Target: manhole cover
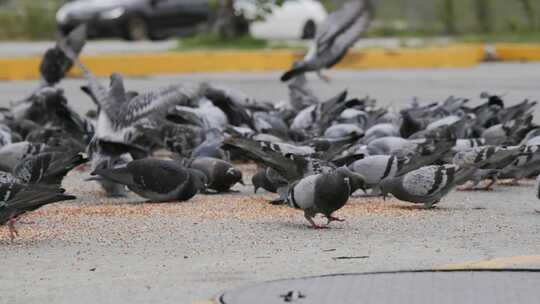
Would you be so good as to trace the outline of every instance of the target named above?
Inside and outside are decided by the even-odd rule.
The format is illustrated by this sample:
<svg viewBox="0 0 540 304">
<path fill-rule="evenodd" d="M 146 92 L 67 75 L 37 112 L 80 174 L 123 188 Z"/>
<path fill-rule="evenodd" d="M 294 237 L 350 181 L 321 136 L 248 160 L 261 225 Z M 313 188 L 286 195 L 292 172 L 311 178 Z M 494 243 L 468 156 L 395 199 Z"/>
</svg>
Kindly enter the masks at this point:
<svg viewBox="0 0 540 304">
<path fill-rule="evenodd" d="M 457 304 L 464 304 L 521 303 L 525 304 L 540 303 L 540 272 L 536 270 L 468 270 L 466 271 L 419 271 L 334 275 L 274 281 L 259 284 L 226 292 L 219 299 L 222 304 L 289 303 L 362 304 L 366 303 L 387 304 L 393 303 L 400 304 Z"/>
</svg>

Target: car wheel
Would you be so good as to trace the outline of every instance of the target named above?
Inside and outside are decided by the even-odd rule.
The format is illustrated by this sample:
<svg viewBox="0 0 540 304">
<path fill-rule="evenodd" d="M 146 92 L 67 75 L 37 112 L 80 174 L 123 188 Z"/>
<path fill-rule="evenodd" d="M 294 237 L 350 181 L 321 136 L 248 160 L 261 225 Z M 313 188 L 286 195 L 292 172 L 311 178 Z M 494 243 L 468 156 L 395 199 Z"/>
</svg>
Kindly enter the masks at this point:
<svg viewBox="0 0 540 304">
<path fill-rule="evenodd" d="M 128 19 L 126 23 L 126 30 L 125 37 L 127 40 L 136 41 L 145 40 L 149 38 L 149 33 L 146 21 L 142 18 L 137 16 L 133 16 Z"/>
<path fill-rule="evenodd" d="M 314 21 L 310 20 L 308 20 L 304 26 L 302 33 L 301 39 L 312 39 L 315 37 L 316 33 L 316 25 Z"/>
</svg>

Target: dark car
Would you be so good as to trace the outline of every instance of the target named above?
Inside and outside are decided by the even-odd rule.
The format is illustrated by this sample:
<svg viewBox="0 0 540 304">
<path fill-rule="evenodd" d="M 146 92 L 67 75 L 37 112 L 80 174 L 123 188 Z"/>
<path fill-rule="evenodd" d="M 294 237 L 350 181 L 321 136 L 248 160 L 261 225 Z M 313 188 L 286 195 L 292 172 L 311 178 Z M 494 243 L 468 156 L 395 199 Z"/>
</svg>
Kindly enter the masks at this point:
<svg viewBox="0 0 540 304">
<path fill-rule="evenodd" d="M 67 3 L 60 8 L 56 17 L 59 28 L 63 33 L 68 32 L 81 23 L 86 23 L 89 37 L 122 37 L 129 40 L 162 39 L 172 35 L 184 36 L 192 34 L 209 25 L 213 18 L 214 14 L 208 0 L 75 0 Z"/>
</svg>

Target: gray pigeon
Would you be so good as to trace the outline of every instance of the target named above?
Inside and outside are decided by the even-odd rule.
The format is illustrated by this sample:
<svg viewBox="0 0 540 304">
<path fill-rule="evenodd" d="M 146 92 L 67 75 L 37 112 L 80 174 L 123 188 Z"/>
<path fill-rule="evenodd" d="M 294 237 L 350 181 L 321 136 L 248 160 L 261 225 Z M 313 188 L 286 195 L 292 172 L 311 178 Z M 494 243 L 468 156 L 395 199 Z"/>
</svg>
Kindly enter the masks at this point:
<svg viewBox="0 0 540 304">
<path fill-rule="evenodd" d="M 444 165 L 442 166 L 426 166 L 410 172 L 404 175 L 397 177 L 384 179 L 380 184 L 380 188 L 384 197 L 389 193 L 400 200 L 418 204 L 423 204 L 427 208 L 431 208 L 436 204 L 458 184 L 462 183 L 464 178 L 468 177 L 474 169 L 464 169 L 454 165 Z"/>
<path fill-rule="evenodd" d="M 243 184 L 242 176 L 242 172 L 234 167 L 229 163 L 220 159 L 208 157 L 198 157 L 189 162 L 188 167 L 194 169 L 198 170 L 205 174 L 207 178 L 207 189 L 214 190 L 218 192 L 218 193 L 230 191 L 231 187 L 238 183 Z"/>
<path fill-rule="evenodd" d="M 386 137 L 393 137 L 400 136 L 400 132 L 398 127 L 392 124 L 386 123 L 380 123 L 382 124 L 378 124 L 374 125 L 367 130 L 366 129 L 365 136 L 363 141 L 365 144 L 369 144 L 372 141 L 379 138 Z"/>
<path fill-rule="evenodd" d="M 206 177 L 203 173 L 197 170 L 186 168 L 173 161 L 161 160 L 148 158 L 129 162 L 126 167 L 114 169 L 105 169 L 97 168 L 91 175 L 98 175 L 103 178 L 126 186 L 131 190 L 140 196 L 156 202 L 162 202 L 185 201 L 190 199 L 198 193 L 204 190 L 207 182 Z"/>
<path fill-rule="evenodd" d="M 257 172 L 252 178 L 252 182 L 254 189 L 254 193 L 257 193 L 258 189 L 262 188 L 263 189 L 269 192 L 273 193 L 277 193 L 278 189 L 281 186 L 278 184 L 273 182 L 268 176 L 268 171 L 272 168 L 268 168 Z M 288 184 L 285 180 L 285 186 Z"/>
<path fill-rule="evenodd" d="M 456 153 L 453 160 L 453 164 L 462 167 L 475 167 L 485 169 L 503 169 L 512 163 L 517 157 L 530 154 L 531 153 L 526 151 L 527 146 L 515 146 L 511 147 L 497 146 L 484 146 L 475 148 L 468 151 L 460 152 Z"/>
<path fill-rule="evenodd" d="M 289 91 L 289 95 L 290 103 L 292 107 L 295 111 L 300 111 L 310 106 L 320 103 L 319 98 L 315 94 L 312 89 L 307 86 L 307 80 L 306 75 L 302 73 L 294 78 L 288 85 Z"/>
<path fill-rule="evenodd" d="M 98 139 L 105 140 L 112 142 L 127 143 L 131 141 L 134 130 L 134 123 L 157 112 L 166 111 L 170 106 L 190 104 L 190 102 L 198 97 L 198 90 L 195 86 L 183 85 L 178 85 L 170 86 L 140 94 L 130 94 L 125 90 L 123 78 L 120 74 L 113 73 L 110 78 L 110 86 L 108 89 L 101 85 L 94 75 L 82 64 L 69 46 L 61 44 L 61 48 L 71 60 L 73 60 L 82 71 L 85 78 L 88 83 L 88 88 L 99 104 L 100 109 L 97 120 L 96 134 L 95 135 Z"/>
<path fill-rule="evenodd" d="M 363 136 L 364 132 L 362 129 L 355 124 L 337 124 L 330 126 L 324 133 L 324 137 L 333 138 L 341 138 L 351 136 L 359 136 L 357 137 Z"/>
<path fill-rule="evenodd" d="M 388 177 L 394 177 L 401 169 L 406 162 L 411 161 L 407 158 L 400 158 L 396 156 L 386 155 L 376 155 L 374 156 L 369 156 L 363 159 L 356 161 L 349 166 L 352 171 L 362 175 L 365 179 L 365 187 L 373 189 L 371 195 L 379 195 L 379 188 L 378 186 L 382 180 Z"/>
<path fill-rule="evenodd" d="M 540 198 L 540 174 L 536 179 L 535 189 L 536 191 L 536 196 L 539 200 Z"/>
<path fill-rule="evenodd" d="M 17 217 L 27 212 L 35 210 L 45 205 L 57 202 L 76 199 L 76 197 L 64 194 L 64 189 L 40 185 L 33 185 L 27 186 L 15 183 L 0 183 L 0 225 L 8 224 L 9 229 L 12 242 L 17 234 L 18 234 L 15 228 L 15 222 Z"/>
<path fill-rule="evenodd" d="M 278 198 L 271 201 L 270 203 L 274 205 L 280 205 L 286 203 L 287 197 L 288 195 L 290 182 L 276 171 L 270 167 L 269 167 L 264 170 L 260 171 L 252 177 L 252 183 L 254 187 L 254 193 L 256 193 L 259 188 L 262 188 L 269 192 L 279 194 Z"/>
<path fill-rule="evenodd" d="M 330 68 L 339 62 L 345 56 L 348 51 L 366 31 L 370 24 L 373 13 L 372 5 L 370 0 L 352 0 L 344 3 L 342 7 L 329 15 L 323 23 L 317 30 L 315 40 L 313 45 L 303 60 L 295 63 L 292 69 L 282 75 L 281 81 L 287 81 L 300 74 L 310 71 L 317 71 L 320 75 L 320 70 Z"/>
<path fill-rule="evenodd" d="M 225 137 L 221 131 L 217 129 L 209 129 L 205 131 L 205 137 L 204 141 L 194 148 L 191 154 L 191 158 L 204 157 L 211 157 L 226 160 L 230 157 L 228 155 L 221 147 L 225 138 Z"/>
<path fill-rule="evenodd" d="M 13 170 L 13 175 L 19 179 L 22 183 L 29 184 L 45 184 L 53 186 L 61 186 L 62 181 L 69 172 L 78 166 L 87 162 L 88 160 L 83 154 L 74 152 L 46 152 L 22 160 Z"/>
<path fill-rule="evenodd" d="M 304 210 L 304 216 L 314 229 L 328 228 L 325 226 L 321 226 L 316 224 L 313 219 L 319 213 L 326 217 L 328 221 L 327 224 L 333 221 L 344 221 L 331 215 L 344 206 L 355 191 L 364 187 L 364 177 L 351 171 L 345 167 L 340 167 L 329 172 L 308 176 L 294 183 L 290 188 L 288 196 L 288 202 L 291 207 Z"/>
<path fill-rule="evenodd" d="M 0 171 L 12 172 L 19 163 L 25 159 L 40 154 L 44 152 L 49 152 L 62 151 L 62 148 L 48 146 L 48 145 L 23 141 L 24 142 L 12 143 L 0 148 Z"/>
<path fill-rule="evenodd" d="M 189 104 L 200 96 L 197 87 L 186 85 L 178 85 L 170 86 L 140 94 L 132 93 L 125 90 L 122 76 L 118 74 L 112 74 L 110 78 L 111 82 L 108 89 L 101 85 L 94 75 L 80 62 L 71 48 L 64 43 L 60 43 L 60 47 L 69 58 L 81 69 L 88 84 L 89 91 L 99 105 L 99 112 L 94 136 L 88 150 L 92 163 L 93 170 L 110 168 L 124 153 L 118 153 L 114 155 L 109 155 L 104 152 L 110 150 L 100 148 L 102 143 L 130 148 L 123 152 L 130 153 L 133 158 L 140 158 L 133 154 L 133 141 L 137 132 L 135 124 L 143 119 L 163 112 L 163 115 L 172 106 Z M 113 195 L 120 190 L 118 185 L 112 184 L 112 191 L 101 182 L 108 194 Z"/>
<path fill-rule="evenodd" d="M 500 177 L 503 178 L 514 178 L 513 184 L 517 184 L 520 179 L 531 176 L 540 170 L 540 146 L 526 146 L 523 155 L 516 157 L 514 161 L 509 165 L 505 167 L 501 170 Z"/>
</svg>

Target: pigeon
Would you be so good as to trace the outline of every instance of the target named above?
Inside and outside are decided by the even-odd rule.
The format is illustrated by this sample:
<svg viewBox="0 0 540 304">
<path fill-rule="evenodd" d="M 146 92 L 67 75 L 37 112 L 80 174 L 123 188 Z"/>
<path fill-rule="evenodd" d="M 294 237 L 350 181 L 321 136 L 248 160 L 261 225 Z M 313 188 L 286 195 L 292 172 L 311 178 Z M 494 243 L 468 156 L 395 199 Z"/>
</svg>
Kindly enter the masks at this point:
<svg viewBox="0 0 540 304">
<path fill-rule="evenodd" d="M 38 184 L 28 186 L 15 183 L 0 183 L 0 195 L 2 198 L 0 201 L 0 225 L 7 224 L 9 228 L 11 241 L 13 241 L 18 232 L 15 228 L 15 221 L 17 217 L 23 214 L 37 209 L 45 205 L 57 202 L 77 199 L 73 196 L 64 194 L 65 190 L 61 188 L 46 186 Z"/>
<path fill-rule="evenodd" d="M 373 8 L 370 0 L 351 0 L 344 3 L 342 7 L 336 11 L 330 14 L 317 31 L 314 43 L 302 61 L 296 62 L 291 69 L 281 76 L 281 81 L 285 82 L 300 74 L 310 71 L 317 71 L 320 75 L 320 70 L 324 68 L 330 68 L 339 62 L 367 29 L 371 21 L 373 12 Z"/>
<path fill-rule="evenodd" d="M 527 152 L 527 146 L 515 146 L 511 147 L 499 146 L 482 146 L 466 151 L 456 153 L 453 160 L 453 164 L 462 167 L 473 167 L 485 169 L 503 169 L 512 163 L 519 156 L 531 154 L 531 152 Z"/>
<path fill-rule="evenodd" d="M 349 136 L 363 136 L 364 132 L 361 128 L 354 124 L 335 124 L 326 129 L 324 133 L 324 137 L 335 138 L 341 138 Z"/>
<path fill-rule="evenodd" d="M 294 77 L 290 83 L 288 84 L 290 104 L 293 108 L 297 112 L 302 110 L 310 106 L 320 103 L 319 98 L 315 94 L 312 89 L 307 86 L 307 80 L 306 75 L 302 73 Z"/>
<path fill-rule="evenodd" d="M 395 137 L 400 136 L 399 130 L 395 125 L 388 123 L 382 123 L 371 126 L 368 130 L 366 130 L 363 142 L 366 144 L 368 144 L 372 141 L 379 138 L 386 137 Z"/>
<path fill-rule="evenodd" d="M 229 159 L 229 156 L 221 147 L 225 138 L 223 134 L 220 130 L 212 128 L 207 130 L 206 129 L 204 141 L 202 142 L 191 151 L 191 158 L 204 157 L 210 157 L 225 160 Z"/>
<path fill-rule="evenodd" d="M 198 170 L 186 168 L 174 161 L 161 160 L 149 158 L 131 161 L 124 167 L 112 169 L 104 168 L 98 168 L 91 173 L 93 175 L 98 175 L 104 179 L 112 181 L 126 186 L 132 191 L 144 198 L 157 202 L 187 201 L 205 189 L 207 183 L 206 176 Z"/>
<path fill-rule="evenodd" d="M 19 179 L 22 183 L 29 184 L 35 184 L 39 183 L 54 186 L 60 186 L 65 176 L 74 168 L 87 162 L 89 160 L 82 153 L 72 152 L 46 152 L 22 160 L 13 170 L 13 175 Z"/>
<path fill-rule="evenodd" d="M 252 98 L 240 92 L 223 87 L 210 84 L 211 83 L 201 83 L 198 93 L 212 102 L 214 106 L 215 106 L 222 110 L 226 115 L 229 123 L 235 126 L 239 126 L 246 125 L 253 129 L 254 129 L 253 121 L 246 109 L 246 107 L 257 103 Z"/>
<path fill-rule="evenodd" d="M 90 165 L 92 172 L 99 168 L 103 169 L 108 168 L 118 168 L 125 167 L 130 162 L 135 159 L 145 158 L 148 152 L 142 148 L 135 145 L 125 144 L 101 140 L 94 137 L 88 146 L 88 150 L 90 158 Z M 126 196 L 125 186 L 108 179 L 104 179 L 98 176 L 95 176 L 86 180 L 90 181 L 96 181 L 105 191 L 107 196 L 112 197 L 121 197 Z"/>
<path fill-rule="evenodd" d="M 230 191 L 231 187 L 238 183 L 243 184 L 242 176 L 242 172 L 234 167 L 229 163 L 220 159 L 208 157 L 199 157 L 190 161 L 188 167 L 203 172 L 207 178 L 207 189 L 216 191 L 219 193 Z"/>
<path fill-rule="evenodd" d="M 379 186 L 384 198 L 389 193 L 400 200 L 417 204 L 423 204 L 427 208 L 431 208 L 436 204 L 458 184 L 463 183 L 464 178 L 468 177 L 475 169 L 463 168 L 453 165 L 444 165 L 440 166 L 434 165 L 429 166 L 425 166 L 398 177 L 388 178 L 382 180 Z"/>
<path fill-rule="evenodd" d="M 68 56 L 82 70 L 90 91 L 99 104 L 100 109 L 97 120 L 96 137 L 102 140 L 106 140 L 112 142 L 129 143 L 133 135 L 134 130 L 133 126 L 137 121 L 161 111 L 166 111 L 170 106 L 188 104 L 199 96 L 199 91 L 197 87 L 188 85 L 173 85 L 154 90 L 144 93 L 130 94 L 125 90 L 123 77 L 120 74 L 114 73 L 110 76 L 110 85 L 108 89 L 101 85 L 94 75 L 82 64 L 67 45 L 63 44 L 62 49 Z"/>
<path fill-rule="evenodd" d="M 12 143 L 0 148 L 0 171 L 12 172 L 19 163 L 25 159 L 33 156 L 38 155 L 44 152 L 62 152 L 66 148 L 58 147 L 52 147 L 45 144 L 38 143 L 34 143 L 23 141 L 24 142 Z"/>
<path fill-rule="evenodd" d="M 266 142 L 259 142 L 248 139 L 237 137 L 230 137 L 224 143 L 224 149 L 233 152 L 239 152 L 247 158 L 272 169 L 267 171 L 267 178 L 272 183 L 276 185 L 279 196 L 280 197 L 270 202 L 273 204 L 278 204 L 285 203 L 290 184 L 307 176 L 329 172 L 336 168 L 336 165 L 331 162 L 317 158 L 311 157 L 314 153 L 303 154 L 294 152 L 307 152 L 303 149 L 292 145 L 277 144 Z"/>
<path fill-rule="evenodd" d="M 500 175 L 501 178 L 513 178 L 513 184 L 517 184 L 519 180 L 525 177 L 529 177 L 537 172 L 540 168 L 540 146 L 533 145 L 535 146 L 525 146 L 525 150 L 524 150 L 522 155 L 516 157 L 512 163 L 502 169 Z"/>
<path fill-rule="evenodd" d="M 365 186 L 372 189 L 372 195 L 379 195 L 379 188 L 378 186 L 382 180 L 388 177 L 393 177 L 400 171 L 404 164 L 410 160 L 406 158 L 400 158 L 396 156 L 386 155 L 377 155 L 373 156 L 370 156 L 352 163 L 349 167 L 352 171 L 363 175 L 365 179 Z"/>
<path fill-rule="evenodd" d="M 276 183 L 270 178 L 267 176 L 269 175 L 268 170 L 272 169 L 268 168 L 257 172 L 252 178 L 252 182 L 254 189 L 254 193 L 257 193 L 258 189 L 262 188 L 263 189 L 269 192 L 273 193 L 277 193 L 280 186 L 287 186 L 287 182 L 285 179 L 284 185 L 279 185 L 281 184 Z"/>
<path fill-rule="evenodd" d="M 40 65 L 40 71 L 43 82 L 49 86 L 53 86 L 62 80 L 73 65 L 73 61 L 68 57 L 57 43 L 56 47 L 47 50 Z M 77 55 L 81 52 L 86 42 L 86 27 L 84 24 L 77 27 L 66 36 L 61 38 L 73 51 Z"/>
<path fill-rule="evenodd" d="M 333 213 L 344 206 L 355 191 L 364 187 L 364 177 L 351 171 L 345 167 L 340 167 L 329 172 L 312 175 L 303 178 L 291 185 L 288 195 L 288 202 L 290 206 L 304 211 L 304 217 L 310 224 L 312 228 L 317 229 L 326 228 L 329 226 L 321 226 L 315 223 L 313 219 L 317 214 L 321 214 L 327 218 L 327 225 L 334 221 L 343 221 L 343 220 L 333 216 Z"/>
<path fill-rule="evenodd" d="M 540 198 L 540 174 L 536 179 L 535 188 L 536 192 L 536 196 L 539 200 Z"/>
<path fill-rule="evenodd" d="M 134 125 L 143 119 L 163 112 L 163 117 L 169 108 L 176 105 L 187 105 L 199 97 L 199 88 L 189 85 L 173 85 L 144 93 L 126 92 L 121 74 L 112 73 L 110 85 L 108 89 L 102 86 L 92 73 L 80 62 L 74 52 L 66 44 L 60 44 L 62 49 L 70 59 L 74 61 L 81 70 L 88 84 L 89 91 L 99 105 L 99 110 L 94 138 L 89 147 L 89 153 L 91 157 L 93 169 L 103 169 L 107 165 L 113 164 L 119 157 L 103 153 L 108 149 L 100 149 L 93 151 L 102 142 L 124 146 L 132 146 L 137 129 Z M 114 194 L 108 188 L 104 189 L 110 194 Z M 124 153 L 131 153 L 134 149 L 130 149 Z M 139 158 L 132 154 L 132 158 Z M 119 190 L 114 184 L 114 189 Z"/>
</svg>

